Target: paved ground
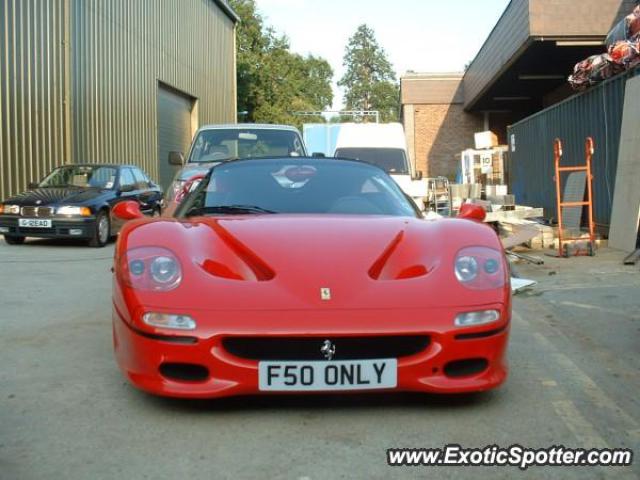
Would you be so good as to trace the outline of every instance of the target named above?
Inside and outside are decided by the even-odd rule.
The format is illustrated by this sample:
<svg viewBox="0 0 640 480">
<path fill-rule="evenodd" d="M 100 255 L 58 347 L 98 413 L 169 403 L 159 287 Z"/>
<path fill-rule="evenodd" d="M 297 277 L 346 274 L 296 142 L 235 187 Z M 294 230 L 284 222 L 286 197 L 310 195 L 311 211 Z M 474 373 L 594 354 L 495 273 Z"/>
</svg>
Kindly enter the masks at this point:
<svg viewBox="0 0 640 480">
<path fill-rule="evenodd" d="M 9 247 L 0 240 L 0 328 L 0 479 L 93 479 L 342 478 L 562 478 L 640 478 L 640 458 L 634 469 L 538 468 L 522 473 L 514 468 L 387 468 L 385 450 L 389 447 L 440 447 L 450 442 L 471 446 L 523 444 L 534 448 L 559 444 L 576 447 L 630 447 L 640 454 L 640 268 L 621 266 L 622 254 L 604 250 L 599 257 L 566 260 L 548 259 L 544 267 L 519 266 L 520 274 L 540 280 L 538 287 L 517 297 L 510 350 L 511 376 L 505 387 L 493 393 L 463 397 L 418 395 L 296 398 L 246 398 L 207 402 L 188 402 L 157 399 L 138 392 L 125 383 L 112 359 L 110 316 L 111 260 L 113 246 L 98 250 L 37 240 L 21 247 Z"/>
</svg>

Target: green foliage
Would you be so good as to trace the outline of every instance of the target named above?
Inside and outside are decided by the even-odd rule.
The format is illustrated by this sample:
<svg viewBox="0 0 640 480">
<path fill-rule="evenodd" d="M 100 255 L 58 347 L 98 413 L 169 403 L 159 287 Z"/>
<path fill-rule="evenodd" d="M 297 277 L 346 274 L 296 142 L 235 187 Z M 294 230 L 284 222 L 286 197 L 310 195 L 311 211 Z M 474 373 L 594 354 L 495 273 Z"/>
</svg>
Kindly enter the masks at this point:
<svg viewBox="0 0 640 480">
<path fill-rule="evenodd" d="M 239 117 L 242 122 L 279 123 L 301 126 L 304 122 L 324 120 L 310 117 L 293 116 L 294 111 L 321 111 L 332 104 L 333 96 L 331 85 L 333 71 L 328 62 L 321 58 L 310 55 L 305 57 L 290 51 L 288 39 L 284 36 L 278 36 L 272 29 L 265 26 L 262 17 L 257 13 L 255 0 L 230 0 L 230 5 L 242 19 L 237 28 L 237 55 L 238 111 L 248 113 Z"/>
<path fill-rule="evenodd" d="M 377 42 L 374 31 L 365 24 L 359 26 L 347 45 L 343 63 L 347 71 L 337 84 L 345 89 L 345 110 L 380 110 L 380 117 L 382 122 L 397 121 L 399 117 L 399 86 L 396 80 L 396 76 L 383 48 Z M 370 121 L 373 119 L 364 117 L 364 121 Z"/>
</svg>

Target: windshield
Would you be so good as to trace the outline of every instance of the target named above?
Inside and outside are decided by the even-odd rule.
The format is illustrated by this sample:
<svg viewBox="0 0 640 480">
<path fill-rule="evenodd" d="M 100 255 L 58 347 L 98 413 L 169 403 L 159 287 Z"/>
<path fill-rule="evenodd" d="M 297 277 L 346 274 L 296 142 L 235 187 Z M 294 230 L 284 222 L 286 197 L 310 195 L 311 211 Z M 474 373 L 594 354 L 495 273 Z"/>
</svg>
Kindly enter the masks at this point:
<svg viewBox="0 0 640 480">
<path fill-rule="evenodd" d="M 234 159 L 292 156 L 304 156 L 305 152 L 299 136 L 295 131 L 263 129 L 240 128 L 231 128 L 229 129 L 222 129 L 204 130 L 199 133 L 195 141 L 189 162 L 213 162 Z"/>
<path fill-rule="evenodd" d="M 179 207 L 176 217 L 184 217 L 206 215 L 278 213 L 380 215 L 418 217 L 414 206 L 404 195 L 394 181 L 380 169 L 364 163 L 345 160 L 323 159 L 298 159 L 282 158 L 274 159 L 239 161 L 224 163 L 214 167 L 209 175 Z"/>
<path fill-rule="evenodd" d="M 115 182 L 117 173 L 117 169 L 113 167 L 86 165 L 73 165 L 56 168 L 38 185 L 41 187 L 71 187 L 90 188 L 113 189 Z"/>
<path fill-rule="evenodd" d="M 386 172 L 390 174 L 409 175 L 409 169 L 408 164 L 404 150 L 396 148 L 338 148 L 335 153 L 335 157 L 358 159 L 377 166 L 381 168 Z"/>
</svg>

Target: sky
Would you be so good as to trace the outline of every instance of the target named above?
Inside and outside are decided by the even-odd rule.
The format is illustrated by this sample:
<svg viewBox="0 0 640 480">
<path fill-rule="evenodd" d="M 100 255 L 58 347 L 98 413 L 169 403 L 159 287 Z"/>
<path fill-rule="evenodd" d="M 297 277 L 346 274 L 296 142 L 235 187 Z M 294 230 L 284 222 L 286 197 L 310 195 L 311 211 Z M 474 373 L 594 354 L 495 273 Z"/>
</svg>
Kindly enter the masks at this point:
<svg viewBox="0 0 640 480">
<path fill-rule="evenodd" d="M 302 54 L 311 54 L 323 57 L 328 60 L 335 72 L 334 85 L 334 109 L 341 108 L 341 94 L 335 82 L 344 74 L 342 60 L 346 44 L 359 25 L 365 22 L 374 29 L 379 43 L 385 50 L 399 77 L 409 70 L 420 72 L 459 72 L 473 59 L 508 4 L 508 0 L 275 0 L 256 0 L 259 11 L 269 25 L 289 38 L 292 51 Z"/>
</svg>

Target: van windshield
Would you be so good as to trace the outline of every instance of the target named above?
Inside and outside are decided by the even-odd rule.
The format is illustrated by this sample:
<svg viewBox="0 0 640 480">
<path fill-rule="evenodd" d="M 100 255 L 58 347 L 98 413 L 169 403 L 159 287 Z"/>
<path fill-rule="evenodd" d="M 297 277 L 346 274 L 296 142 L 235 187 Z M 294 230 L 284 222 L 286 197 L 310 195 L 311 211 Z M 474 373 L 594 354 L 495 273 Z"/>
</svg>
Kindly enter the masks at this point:
<svg viewBox="0 0 640 480">
<path fill-rule="evenodd" d="M 265 158 L 283 156 L 305 156 L 305 151 L 299 136 L 295 131 L 271 129 L 262 129 L 246 127 L 240 128 L 219 128 L 201 131 L 195 140 L 189 163 L 219 162 L 232 159 L 259 158 Z"/>
<path fill-rule="evenodd" d="M 381 168 L 389 174 L 402 175 L 410 175 L 407 159 L 404 150 L 396 148 L 338 148 L 335 153 L 336 157 L 360 160 L 377 166 Z"/>
</svg>

